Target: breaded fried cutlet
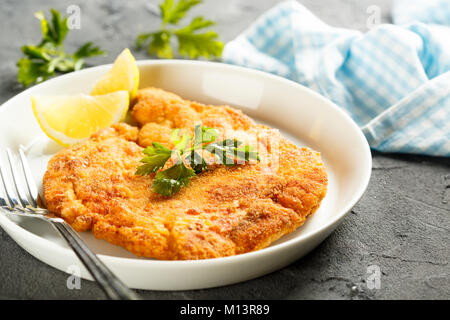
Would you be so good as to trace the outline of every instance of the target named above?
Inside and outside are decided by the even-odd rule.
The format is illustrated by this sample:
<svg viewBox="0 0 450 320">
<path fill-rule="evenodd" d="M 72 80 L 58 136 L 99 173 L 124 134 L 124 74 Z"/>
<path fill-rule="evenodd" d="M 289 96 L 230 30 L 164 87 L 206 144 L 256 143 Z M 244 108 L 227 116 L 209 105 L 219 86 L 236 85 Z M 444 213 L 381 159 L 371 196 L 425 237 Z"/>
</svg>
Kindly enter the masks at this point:
<svg viewBox="0 0 450 320">
<path fill-rule="evenodd" d="M 227 106 L 209 106 L 185 100 L 174 94 L 155 88 L 148 88 L 139 91 L 135 99 L 132 114 L 140 128 L 121 123 L 102 130 L 83 143 L 64 149 L 51 159 L 44 177 L 44 196 L 47 207 L 68 222 L 78 231 L 91 230 L 96 237 L 121 246 L 139 256 L 168 260 L 207 259 L 241 254 L 266 247 L 279 238 L 295 230 L 304 223 L 306 218 L 316 211 L 325 195 L 327 186 L 327 174 L 319 153 L 307 148 L 299 148 L 280 135 L 278 131 L 258 124 L 241 112 Z M 237 136 L 241 139 L 251 139 L 258 148 L 260 161 L 232 166 L 216 165 L 192 178 L 189 185 L 170 197 L 165 197 L 152 191 L 153 175 L 145 176 L 134 175 L 143 156 L 142 149 L 154 142 L 159 142 L 169 147 L 173 147 L 170 137 L 173 128 L 179 128 L 191 131 L 199 121 L 206 126 L 215 128 L 228 136 Z"/>
</svg>

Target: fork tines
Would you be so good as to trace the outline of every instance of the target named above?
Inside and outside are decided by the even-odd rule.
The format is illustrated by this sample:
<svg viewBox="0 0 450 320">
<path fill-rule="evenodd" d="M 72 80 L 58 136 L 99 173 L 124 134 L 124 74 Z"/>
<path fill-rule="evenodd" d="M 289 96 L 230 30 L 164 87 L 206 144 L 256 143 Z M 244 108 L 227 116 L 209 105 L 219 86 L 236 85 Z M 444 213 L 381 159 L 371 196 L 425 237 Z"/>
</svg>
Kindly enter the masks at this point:
<svg viewBox="0 0 450 320">
<path fill-rule="evenodd" d="M 38 192 L 32 176 L 32 174 L 24 153 L 22 149 L 19 149 L 19 155 L 14 155 L 8 147 L 6 151 L 9 167 L 9 175 L 0 155 L 0 178 L 4 193 L 2 193 L 0 187 L 0 207 L 11 211 L 18 210 L 23 212 L 36 213 L 37 205 Z"/>
</svg>

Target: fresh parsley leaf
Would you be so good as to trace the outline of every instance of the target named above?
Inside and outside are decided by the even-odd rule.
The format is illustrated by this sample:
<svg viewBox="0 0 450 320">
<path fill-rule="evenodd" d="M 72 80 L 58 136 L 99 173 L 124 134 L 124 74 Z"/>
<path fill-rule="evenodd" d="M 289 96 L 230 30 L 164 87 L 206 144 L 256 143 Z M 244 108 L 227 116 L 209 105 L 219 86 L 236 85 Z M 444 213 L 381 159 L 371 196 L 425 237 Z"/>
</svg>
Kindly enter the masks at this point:
<svg viewBox="0 0 450 320">
<path fill-rule="evenodd" d="M 203 29 L 215 25 L 215 21 L 207 20 L 200 16 L 197 17 L 193 18 L 193 19 L 189 25 L 178 30 L 177 32 L 182 33 L 191 33 L 197 30 Z"/>
<path fill-rule="evenodd" d="M 50 41 L 58 45 L 62 45 L 63 42 L 69 30 L 67 23 L 68 18 L 61 19 L 60 13 L 56 10 L 55 9 L 51 9 L 51 23 L 49 26 L 49 33 L 53 37 L 53 41 Z"/>
<path fill-rule="evenodd" d="M 162 20 L 163 24 L 177 24 L 186 14 L 192 7 L 197 5 L 203 1 L 199 0 L 180 0 L 175 6 L 173 0 L 166 0 L 159 5 L 163 21 Z"/>
<path fill-rule="evenodd" d="M 228 139 L 221 141 L 212 143 L 206 146 L 204 149 L 215 155 L 220 164 L 231 165 L 239 164 L 238 160 L 242 160 L 246 162 L 252 160 L 260 161 L 257 151 L 251 146 L 247 145 L 242 145 L 242 142 L 235 139 Z"/>
<path fill-rule="evenodd" d="M 138 35 L 136 39 L 136 49 L 138 50 L 142 49 L 142 47 L 145 43 L 146 41 L 152 37 L 153 37 L 154 33 L 153 32 L 151 33 L 143 33 Z"/>
<path fill-rule="evenodd" d="M 202 17 L 195 17 L 189 25 L 176 31 L 175 34 L 178 39 L 179 45 L 179 50 L 180 54 L 195 58 L 202 56 L 209 58 L 212 56 L 220 56 L 223 50 L 223 43 L 217 40 L 219 35 L 214 31 L 210 31 L 203 33 L 194 33 L 194 31 L 209 27 L 215 24 L 212 20 L 206 20 Z"/>
<path fill-rule="evenodd" d="M 18 75 L 18 81 L 22 83 L 26 87 L 34 83 L 40 82 L 48 78 L 52 74 L 48 74 L 46 71 L 47 68 L 45 63 L 41 62 L 34 62 L 26 58 L 22 58 L 16 63 L 19 68 Z"/>
<path fill-rule="evenodd" d="M 104 54 L 104 53 L 98 46 L 94 46 L 92 42 L 88 42 L 82 46 L 74 53 L 74 57 L 79 59 L 81 58 L 85 58 Z"/>
<path fill-rule="evenodd" d="M 148 33 L 141 34 L 137 37 L 136 42 L 136 49 L 140 50 L 145 43 L 151 40 L 148 46 L 148 53 L 151 55 L 155 55 L 161 58 L 165 58 L 170 59 L 174 57 L 173 53 L 172 48 L 170 44 L 170 40 L 172 35 L 171 33 L 163 30 L 163 31 Z"/>
<path fill-rule="evenodd" d="M 217 129 L 213 128 L 205 127 L 200 125 L 196 125 L 194 128 L 194 146 L 196 146 L 200 145 L 204 143 L 209 143 L 215 141 L 218 136 L 219 136 L 219 132 Z"/>
<path fill-rule="evenodd" d="M 180 32 L 176 33 L 179 43 L 179 50 L 180 54 L 187 56 L 191 58 L 195 59 L 201 56 L 208 58 L 208 59 L 215 56 L 220 56 L 223 50 L 223 43 L 217 40 L 218 35 L 215 31 L 211 31 L 204 33 L 200 34 Z"/>
<path fill-rule="evenodd" d="M 42 48 L 31 45 L 27 45 L 29 46 L 22 46 L 22 48 L 21 49 L 24 54 L 31 58 L 40 59 L 44 61 L 49 61 L 51 60 L 51 56 L 46 52 L 49 51 Z"/>
<path fill-rule="evenodd" d="M 191 136 L 188 134 L 183 134 L 180 139 L 179 133 L 180 129 L 174 129 L 172 133 L 172 137 L 171 137 L 176 149 L 180 154 L 181 155 L 183 154 L 191 139 Z"/>
<path fill-rule="evenodd" d="M 140 161 L 144 164 L 137 168 L 136 175 L 147 175 L 155 172 L 163 168 L 165 164 L 171 156 L 172 151 L 161 144 L 157 142 L 153 142 L 152 145 L 146 148 L 142 151 L 146 156 Z"/>
<path fill-rule="evenodd" d="M 207 170 L 208 167 L 206 162 L 200 154 L 194 150 L 192 150 L 188 156 L 187 159 L 188 160 L 191 167 L 197 175 L 198 174 L 202 172 L 202 171 Z"/>
<path fill-rule="evenodd" d="M 161 31 L 153 34 L 153 38 L 148 48 L 148 51 L 150 55 L 156 55 L 162 58 L 166 58 L 169 59 L 173 58 L 173 51 L 171 45 L 170 46 L 171 33 L 166 31 Z"/>
<path fill-rule="evenodd" d="M 63 43 L 69 30 L 67 23 L 67 17 L 62 18 L 58 10 L 50 9 L 51 17 L 50 22 L 46 19 L 43 11 L 36 12 L 35 17 L 40 20 L 42 35 L 42 39 L 39 45 L 26 45 L 21 48 L 24 55 L 25 56 L 17 61 L 18 70 L 18 80 L 22 85 L 26 87 L 34 83 L 38 83 L 58 73 L 65 73 L 81 69 L 84 64 L 84 59 L 90 57 L 104 54 L 104 52 L 89 42 L 80 47 L 74 54 L 69 54 L 64 51 Z"/>
<path fill-rule="evenodd" d="M 178 41 L 178 52 L 183 56 L 187 56 L 194 59 L 202 56 L 209 59 L 213 57 L 220 57 L 224 46 L 222 42 L 218 40 L 218 34 L 213 31 L 200 32 L 200 30 L 213 26 L 215 22 L 206 19 L 200 16 L 194 17 L 188 25 L 177 29 L 171 28 L 167 28 L 167 25 L 178 25 L 179 22 L 193 6 L 201 3 L 201 0 L 180 0 L 175 4 L 173 0 L 165 0 L 160 6 L 162 21 L 160 30 L 155 32 L 139 34 L 136 40 L 136 46 L 139 50 L 144 44 L 148 44 L 148 51 L 150 55 L 155 55 L 161 58 L 174 58 L 173 49 L 171 43 L 172 36 L 175 36 Z"/>
<path fill-rule="evenodd" d="M 155 176 L 153 181 L 152 190 L 156 192 L 165 196 L 171 196 L 176 193 L 184 186 L 188 187 L 190 179 L 195 176 L 195 171 L 187 167 L 181 162 L 163 171 L 158 172 Z"/>
<path fill-rule="evenodd" d="M 39 19 L 41 23 L 41 28 L 43 36 L 43 41 L 42 39 L 41 45 L 46 42 L 50 42 L 57 45 L 61 45 L 65 38 L 67 34 L 69 29 L 67 25 L 67 16 L 62 20 L 60 14 L 56 9 L 51 9 L 51 24 L 46 19 L 43 11 L 36 12 L 35 17 Z"/>
<path fill-rule="evenodd" d="M 237 148 L 243 143 L 235 139 L 228 139 L 221 141 L 212 143 L 206 146 L 205 149 L 206 150 L 214 155 L 219 162 L 219 163 L 224 165 L 231 166 L 235 165 L 235 157 L 237 157 Z"/>
<path fill-rule="evenodd" d="M 43 37 L 43 41 L 48 40 L 46 41 L 51 41 L 54 42 L 51 40 L 49 40 L 48 36 L 49 32 L 49 26 L 48 22 L 45 18 L 44 12 L 43 11 L 39 11 L 34 14 L 34 15 L 39 21 L 40 19 L 41 26 L 41 30 Z"/>
<path fill-rule="evenodd" d="M 254 160 L 259 161 L 258 153 L 250 146 L 246 145 L 236 139 L 226 139 L 222 141 L 215 141 L 220 134 L 219 131 L 213 128 L 196 125 L 194 128 L 194 135 L 193 139 L 189 134 L 184 134 L 180 135 L 180 129 L 173 130 L 171 138 L 176 147 L 172 151 L 160 144 L 155 142 L 143 151 L 146 156 L 140 161 L 145 164 L 138 167 L 136 173 L 138 175 L 147 175 L 157 172 L 154 178 L 153 183 L 152 190 L 165 196 L 170 196 L 178 192 L 184 186 L 188 186 L 190 178 L 208 169 L 208 165 L 202 156 L 202 152 L 206 151 L 212 154 L 218 159 L 219 163 L 229 166 L 240 164 L 239 160 L 247 161 Z M 168 169 L 161 171 L 157 171 L 162 169 L 172 154 L 176 155 L 178 159 L 177 163 Z M 185 163 L 189 163 L 190 168 L 186 167 Z"/>
</svg>

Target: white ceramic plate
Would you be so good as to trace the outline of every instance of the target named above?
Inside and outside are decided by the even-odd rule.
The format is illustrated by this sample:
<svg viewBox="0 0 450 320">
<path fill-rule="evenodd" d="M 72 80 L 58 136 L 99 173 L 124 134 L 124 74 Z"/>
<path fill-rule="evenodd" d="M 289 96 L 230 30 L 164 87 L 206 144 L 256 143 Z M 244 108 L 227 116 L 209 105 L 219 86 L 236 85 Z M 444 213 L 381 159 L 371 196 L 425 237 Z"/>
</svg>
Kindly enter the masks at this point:
<svg viewBox="0 0 450 320">
<path fill-rule="evenodd" d="M 327 237 L 340 223 L 346 214 L 361 197 L 367 186 L 371 172 L 371 156 L 369 147 L 363 135 L 355 123 L 340 109 L 328 100 L 308 89 L 293 82 L 265 73 L 234 66 L 217 63 L 169 60 L 148 60 L 139 62 L 141 87 L 154 86 L 175 92 L 185 98 L 211 104 L 227 104 L 240 109 L 255 119 L 275 127 L 300 146 L 308 146 L 320 151 L 326 165 L 329 177 L 328 192 L 319 209 L 303 226 L 265 249 L 236 256 L 196 261 L 161 261 L 138 258 L 122 248 L 94 238 L 90 232 L 80 234 L 92 250 L 128 285 L 133 288 L 161 290 L 180 290 L 206 288 L 230 284 L 254 278 L 282 268 L 306 254 Z M 61 148 L 43 134 L 33 115 L 29 96 L 37 94 L 55 94 L 88 93 L 94 82 L 109 69 L 109 64 L 58 77 L 28 89 L 5 103 L 0 109 L 0 160 L 5 161 L 3 150 L 7 147 L 16 149 L 20 146 L 24 148 L 39 186 L 49 158 Z M 21 247 L 40 260 L 56 268 L 66 272 L 75 265 L 81 267 L 81 277 L 88 279 L 92 278 L 55 230 L 47 223 L 39 220 L 11 218 L 0 213 L 0 225 Z"/>
</svg>

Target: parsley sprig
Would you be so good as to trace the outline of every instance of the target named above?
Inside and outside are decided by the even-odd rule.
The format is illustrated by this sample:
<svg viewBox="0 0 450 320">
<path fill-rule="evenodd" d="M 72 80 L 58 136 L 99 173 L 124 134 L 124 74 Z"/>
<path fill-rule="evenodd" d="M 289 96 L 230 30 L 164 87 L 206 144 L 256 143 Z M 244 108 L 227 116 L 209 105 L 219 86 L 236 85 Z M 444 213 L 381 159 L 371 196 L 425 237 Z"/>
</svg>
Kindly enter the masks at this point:
<svg viewBox="0 0 450 320">
<path fill-rule="evenodd" d="M 51 9 L 51 18 L 49 22 L 46 18 L 43 11 L 36 12 L 35 17 L 40 20 L 43 39 L 38 45 L 26 45 L 21 48 L 25 57 L 18 60 L 17 64 L 18 68 L 18 81 L 25 87 L 35 83 L 41 82 L 54 75 L 58 72 L 65 73 L 81 69 L 83 66 L 86 58 L 98 55 L 103 55 L 104 53 L 99 47 L 95 46 L 90 42 L 85 43 L 74 54 L 69 54 L 64 51 L 63 43 L 69 30 L 67 23 L 68 17 L 61 18 L 60 14 L 56 9 Z"/>
<path fill-rule="evenodd" d="M 180 135 L 180 129 L 175 129 L 172 134 L 172 140 L 175 145 L 175 149 L 171 150 L 157 142 L 153 142 L 152 145 L 142 150 L 145 156 L 141 161 L 142 165 L 137 168 L 136 175 L 141 175 L 143 176 L 156 173 L 153 182 L 152 191 L 167 196 L 171 196 L 179 191 L 183 186 L 188 187 L 190 179 L 203 171 L 208 170 L 208 166 L 205 160 L 202 156 L 202 149 L 214 155 L 219 164 L 231 166 L 252 160 L 260 161 L 258 154 L 250 145 L 245 145 L 236 139 L 227 139 L 220 141 L 215 141 L 219 135 L 219 131 L 213 128 L 197 125 L 194 129 L 194 138 L 187 134 Z M 169 159 L 174 156 L 176 160 L 174 165 L 164 170 L 162 170 Z M 185 164 L 188 163 L 189 167 Z"/>
<path fill-rule="evenodd" d="M 179 22 L 191 8 L 201 3 L 201 0 L 180 0 L 176 3 L 172 0 L 166 0 L 159 5 L 162 19 L 160 31 L 140 34 L 136 40 L 136 45 L 139 50 L 144 44 L 148 44 L 148 51 L 150 55 L 155 55 L 161 58 L 173 58 L 174 56 L 171 40 L 173 36 L 177 38 L 178 42 L 178 51 L 183 56 L 187 56 L 194 59 L 202 56 L 208 58 L 221 56 L 224 44 L 218 40 L 218 34 L 212 30 L 201 32 L 200 31 L 215 25 L 215 22 L 208 20 L 203 17 L 199 16 L 193 18 L 188 26 L 177 28 L 168 28 L 167 25 L 177 26 Z"/>
</svg>

